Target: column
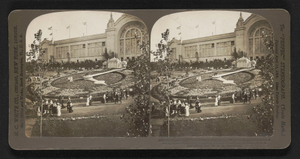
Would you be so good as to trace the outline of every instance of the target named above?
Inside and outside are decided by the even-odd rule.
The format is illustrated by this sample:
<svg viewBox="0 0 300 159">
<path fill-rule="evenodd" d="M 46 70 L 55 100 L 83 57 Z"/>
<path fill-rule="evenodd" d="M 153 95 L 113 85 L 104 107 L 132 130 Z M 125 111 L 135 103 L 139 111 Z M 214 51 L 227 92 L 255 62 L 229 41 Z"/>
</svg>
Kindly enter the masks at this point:
<svg viewBox="0 0 300 159">
<path fill-rule="evenodd" d="M 85 55 L 88 56 L 88 46 L 86 42 L 85 45 Z"/>
<path fill-rule="evenodd" d="M 214 44 L 214 56 L 217 56 L 217 46 L 215 41 Z"/>
</svg>

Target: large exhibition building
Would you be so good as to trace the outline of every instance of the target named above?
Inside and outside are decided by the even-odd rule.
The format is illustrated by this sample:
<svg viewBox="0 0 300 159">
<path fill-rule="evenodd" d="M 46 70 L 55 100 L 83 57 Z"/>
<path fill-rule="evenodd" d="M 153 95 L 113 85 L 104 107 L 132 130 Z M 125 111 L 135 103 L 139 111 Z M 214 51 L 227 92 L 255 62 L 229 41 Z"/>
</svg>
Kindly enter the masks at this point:
<svg viewBox="0 0 300 159">
<path fill-rule="evenodd" d="M 106 60 L 104 57 L 105 49 L 108 52 L 113 52 L 117 54 L 119 59 L 123 60 L 128 59 L 133 59 L 140 55 L 141 52 L 137 44 L 138 40 L 142 40 L 142 30 L 147 30 L 144 23 L 138 18 L 134 16 L 128 14 L 124 14 L 118 19 L 115 22 L 111 13 L 110 19 L 107 24 L 107 27 L 105 33 L 85 36 L 81 37 L 72 38 L 61 40 L 53 41 L 46 40 L 42 41 L 42 46 L 45 52 L 42 58 L 47 61 L 55 61 L 59 62 L 91 60 Z"/>
<path fill-rule="evenodd" d="M 272 28 L 266 19 L 258 15 L 254 14 L 250 15 L 245 21 L 242 17 L 242 13 L 240 13 L 240 17 L 237 21 L 235 31 L 230 33 L 223 34 L 197 38 L 193 39 L 183 40 L 181 41 L 174 38 L 169 42 L 169 48 L 172 49 L 172 56 L 171 58 L 188 62 L 195 61 L 211 61 L 215 59 L 219 59 L 224 60 L 232 59 L 231 53 L 232 53 L 235 47 L 237 51 L 243 51 L 250 60 L 259 58 L 262 59 L 266 57 L 270 53 L 263 43 L 262 33 L 269 34 L 272 32 Z"/>
</svg>

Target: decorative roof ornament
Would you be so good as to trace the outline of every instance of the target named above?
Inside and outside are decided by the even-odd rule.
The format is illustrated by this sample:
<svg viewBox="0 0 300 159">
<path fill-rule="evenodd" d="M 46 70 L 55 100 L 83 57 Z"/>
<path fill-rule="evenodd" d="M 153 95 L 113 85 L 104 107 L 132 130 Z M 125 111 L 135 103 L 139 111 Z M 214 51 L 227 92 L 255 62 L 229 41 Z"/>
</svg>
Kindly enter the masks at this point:
<svg viewBox="0 0 300 159">
<path fill-rule="evenodd" d="M 243 25 L 244 21 L 244 20 L 242 16 L 242 12 L 240 12 L 240 16 L 236 25 L 237 29 L 239 27 L 243 27 L 244 23 Z"/>
<path fill-rule="evenodd" d="M 107 28 L 113 28 L 114 26 L 114 21 L 112 13 L 110 14 L 110 18 L 107 25 Z"/>
</svg>

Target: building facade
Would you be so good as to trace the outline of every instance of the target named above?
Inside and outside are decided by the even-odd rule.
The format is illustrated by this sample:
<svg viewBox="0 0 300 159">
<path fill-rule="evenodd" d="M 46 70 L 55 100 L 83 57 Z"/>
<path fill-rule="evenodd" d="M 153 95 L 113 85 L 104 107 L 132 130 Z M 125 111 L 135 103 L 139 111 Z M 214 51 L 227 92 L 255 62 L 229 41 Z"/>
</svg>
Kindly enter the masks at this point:
<svg viewBox="0 0 300 159">
<path fill-rule="evenodd" d="M 216 59 L 226 60 L 234 58 L 230 55 L 236 47 L 236 51 L 242 51 L 246 53 L 245 56 L 249 58 L 250 60 L 260 58 L 258 59 L 263 59 L 270 53 L 263 43 L 262 35 L 263 33 L 268 34 L 272 33 L 272 28 L 266 19 L 258 15 L 254 14 L 250 15 L 245 21 L 242 17 L 242 13 L 240 13 L 240 17 L 236 23 L 236 27 L 234 32 L 229 33 L 198 38 L 185 40 L 181 41 L 174 38 L 169 42 L 169 47 L 172 51 L 172 59 L 175 59 L 188 62 L 202 61 L 207 62 Z"/>
<path fill-rule="evenodd" d="M 105 33 L 80 37 L 72 38 L 61 40 L 53 41 L 53 42 L 45 39 L 42 43 L 42 47 L 45 52 L 42 58 L 46 61 L 52 61 L 63 62 L 72 61 L 95 60 L 106 60 L 104 54 L 106 49 L 107 53 L 114 52 L 122 61 L 128 59 L 133 59 L 140 55 L 141 52 L 137 44 L 143 38 L 142 30 L 147 31 L 145 24 L 138 18 L 134 16 L 128 14 L 124 14 L 118 19 L 115 22 L 111 13 L 110 19 L 107 24 L 107 29 L 106 27 Z"/>
</svg>

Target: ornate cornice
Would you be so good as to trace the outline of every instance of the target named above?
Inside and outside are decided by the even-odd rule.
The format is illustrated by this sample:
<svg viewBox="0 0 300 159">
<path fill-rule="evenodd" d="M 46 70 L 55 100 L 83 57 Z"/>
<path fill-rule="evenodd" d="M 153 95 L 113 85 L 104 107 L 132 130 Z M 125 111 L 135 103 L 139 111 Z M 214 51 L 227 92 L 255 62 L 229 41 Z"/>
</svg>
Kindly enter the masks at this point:
<svg viewBox="0 0 300 159">
<path fill-rule="evenodd" d="M 233 32 L 231 33 L 229 33 L 217 35 L 210 36 L 198 38 L 193 39 L 185 40 L 182 41 L 182 44 L 188 44 L 192 43 L 203 42 L 217 40 L 231 38 L 235 38 L 236 36 L 237 35 Z"/>
<path fill-rule="evenodd" d="M 79 42 L 93 40 L 106 38 L 107 37 L 106 33 L 103 33 L 101 34 L 90 35 L 86 36 L 73 38 L 61 40 L 55 41 L 54 42 L 55 45 L 65 44 L 70 43 Z"/>
</svg>

